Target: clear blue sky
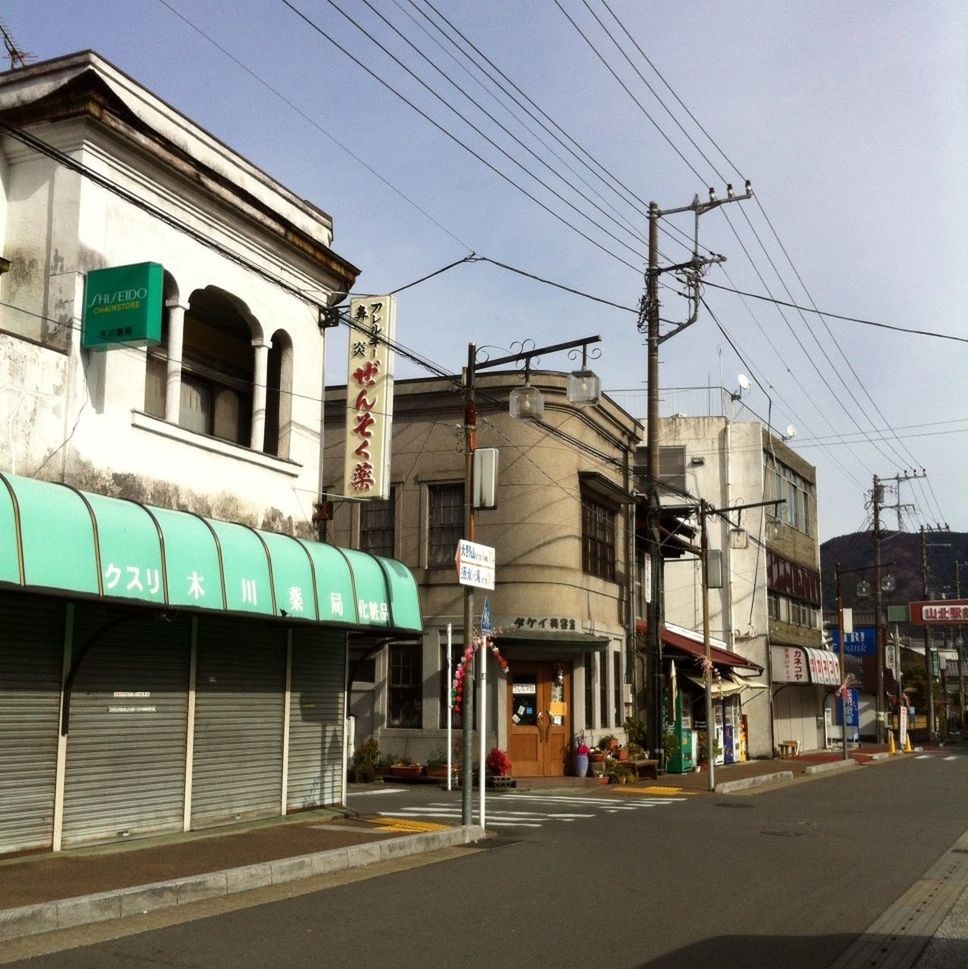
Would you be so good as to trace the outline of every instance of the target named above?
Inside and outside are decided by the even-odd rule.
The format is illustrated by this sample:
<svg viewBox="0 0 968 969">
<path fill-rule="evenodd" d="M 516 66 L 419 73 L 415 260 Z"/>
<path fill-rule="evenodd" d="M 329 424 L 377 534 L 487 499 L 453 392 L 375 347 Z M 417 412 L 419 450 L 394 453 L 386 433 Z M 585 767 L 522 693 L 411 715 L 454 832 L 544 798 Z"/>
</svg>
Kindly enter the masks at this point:
<svg viewBox="0 0 968 969">
<path fill-rule="evenodd" d="M 676 2 L 669 0 L 372 0 L 372 6 L 403 31 L 452 79 L 603 210 L 598 212 L 464 98 L 360 0 L 290 0 L 294 6 L 389 85 L 381 84 L 280 0 L 46 0 L 12 0 L 0 13 L 17 44 L 37 61 L 91 47 L 286 185 L 334 216 L 336 250 L 362 269 L 360 292 L 393 291 L 473 252 L 633 309 L 642 293 L 646 229 L 643 202 L 672 208 L 750 177 L 757 199 L 721 208 L 702 219 L 700 242 L 728 260 L 708 272 L 708 282 L 888 325 L 968 337 L 968 12 L 959 2 Z M 663 412 L 705 413 L 708 396 L 671 388 L 710 384 L 735 389 L 740 372 L 753 380 L 742 402 L 781 431 L 797 427 L 793 445 L 818 468 L 822 539 L 864 527 L 872 478 L 924 467 L 929 478 L 902 485 L 906 529 L 941 521 L 968 532 L 968 344 L 860 325 L 740 297 L 710 286 L 704 295 L 724 334 L 709 312 L 662 347 Z M 539 345 L 600 333 L 602 354 L 595 367 L 622 404 L 639 416 L 644 412 L 645 350 L 632 312 L 589 301 L 482 262 L 460 266 L 399 294 L 398 340 L 449 370 L 460 370 L 469 340 L 506 349 L 526 336 Z M 621 200 L 530 120 L 528 132 L 437 43 L 442 14 L 628 191 Z M 473 123 L 463 122 L 337 11 L 340 6 Z M 680 216 L 660 246 L 671 261 L 687 258 L 674 229 L 691 232 L 690 219 Z M 403 95 L 507 177 L 498 175 L 394 94 Z M 330 343 L 331 379 L 341 382 L 345 336 Z M 663 293 L 663 317 L 681 319 L 685 306 L 671 289 Z M 548 191 L 549 186 L 594 218 L 595 225 Z M 631 66 L 591 14 L 591 10 L 622 44 Z M 488 143 L 482 132 L 513 154 L 527 173 Z M 568 370 L 572 362 L 556 356 L 537 365 Z M 399 364 L 398 377 L 426 375 L 417 367 Z M 507 181 L 539 198 L 557 218 Z"/>
</svg>

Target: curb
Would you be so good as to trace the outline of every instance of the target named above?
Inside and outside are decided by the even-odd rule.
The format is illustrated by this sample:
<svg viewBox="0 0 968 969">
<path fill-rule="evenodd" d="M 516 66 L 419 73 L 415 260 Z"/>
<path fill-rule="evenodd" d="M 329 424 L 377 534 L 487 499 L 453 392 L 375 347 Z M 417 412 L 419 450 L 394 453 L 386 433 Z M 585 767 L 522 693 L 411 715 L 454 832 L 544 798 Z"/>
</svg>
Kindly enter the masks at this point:
<svg viewBox="0 0 968 969">
<path fill-rule="evenodd" d="M 713 793 L 718 794 L 728 794 L 737 791 L 759 786 L 793 779 L 793 771 L 781 771 L 774 773 L 760 775 L 717 784 Z"/>
<path fill-rule="evenodd" d="M 847 770 L 859 767 L 859 763 L 851 758 L 845 761 L 841 760 L 837 761 L 821 763 L 806 767 L 804 773 L 810 775 L 824 773 L 841 770 Z"/>
<path fill-rule="evenodd" d="M 0 942 L 91 923 L 126 917 L 273 885 L 281 884 L 479 841 L 488 836 L 479 825 L 468 825 L 373 842 L 144 885 L 41 903 L 0 911 Z"/>
</svg>

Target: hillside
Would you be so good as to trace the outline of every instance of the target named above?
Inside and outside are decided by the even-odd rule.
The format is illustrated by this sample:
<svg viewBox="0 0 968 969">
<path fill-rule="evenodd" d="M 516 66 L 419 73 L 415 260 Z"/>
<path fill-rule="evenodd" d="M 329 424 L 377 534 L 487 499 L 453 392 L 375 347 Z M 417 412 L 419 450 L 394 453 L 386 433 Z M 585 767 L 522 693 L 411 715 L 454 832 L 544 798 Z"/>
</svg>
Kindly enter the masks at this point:
<svg viewBox="0 0 968 969">
<path fill-rule="evenodd" d="M 862 577 L 873 583 L 873 571 L 850 574 L 848 570 L 871 566 L 874 560 L 873 533 L 868 531 L 830 539 L 821 545 L 822 582 L 824 610 L 833 610 L 836 606 L 836 564 L 840 562 L 844 605 L 862 610 L 872 605 L 872 600 L 857 600 L 855 589 Z M 881 550 L 882 574 L 893 574 L 897 584 L 895 591 L 882 594 L 882 606 L 905 604 L 923 599 L 922 546 L 920 533 L 893 533 L 882 535 Z M 968 598 L 968 532 L 931 532 L 926 535 L 929 598 L 956 598 L 956 561 L 961 563 L 961 598 Z"/>
</svg>

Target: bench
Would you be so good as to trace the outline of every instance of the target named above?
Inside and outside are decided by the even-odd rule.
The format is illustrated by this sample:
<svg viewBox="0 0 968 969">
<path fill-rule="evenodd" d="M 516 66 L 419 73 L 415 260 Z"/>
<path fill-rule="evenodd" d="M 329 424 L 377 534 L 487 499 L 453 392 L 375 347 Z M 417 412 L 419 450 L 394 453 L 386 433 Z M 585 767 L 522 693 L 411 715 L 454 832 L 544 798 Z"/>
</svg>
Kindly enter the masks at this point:
<svg viewBox="0 0 968 969">
<path fill-rule="evenodd" d="M 794 740 L 788 740 L 779 742 L 780 759 L 794 759 L 798 754 L 798 741 Z"/>
<path fill-rule="evenodd" d="M 625 764 L 634 771 L 636 778 L 650 777 L 658 780 L 658 767 L 659 763 L 658 759 L 631 759 Z"/>
</svg>

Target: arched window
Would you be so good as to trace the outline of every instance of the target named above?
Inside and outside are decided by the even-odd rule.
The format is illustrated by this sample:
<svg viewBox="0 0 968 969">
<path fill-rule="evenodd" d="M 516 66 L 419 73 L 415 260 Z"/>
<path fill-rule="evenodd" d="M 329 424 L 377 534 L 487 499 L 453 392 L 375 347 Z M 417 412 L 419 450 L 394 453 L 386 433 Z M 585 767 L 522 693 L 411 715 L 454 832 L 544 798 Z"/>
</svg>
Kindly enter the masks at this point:
<svg viewBox="0 0 968 969">
<path fill-rule="evenodd" d="M 249 447 L 252 421 L 254 365 L 252 318 L 241 301 L 212 286 L 192 293 L 184 321 L 179 424 L 187 429 L 216 437 Z"/>
<path fill-rule="evenodd" d="M 293 349 L 291 339 L 285 331 L 278 331 L 272 336 L 268 359 L 264 451 L 282 458 L 289 458 L 292 421 L 292 367 Z"/>
</svg>

